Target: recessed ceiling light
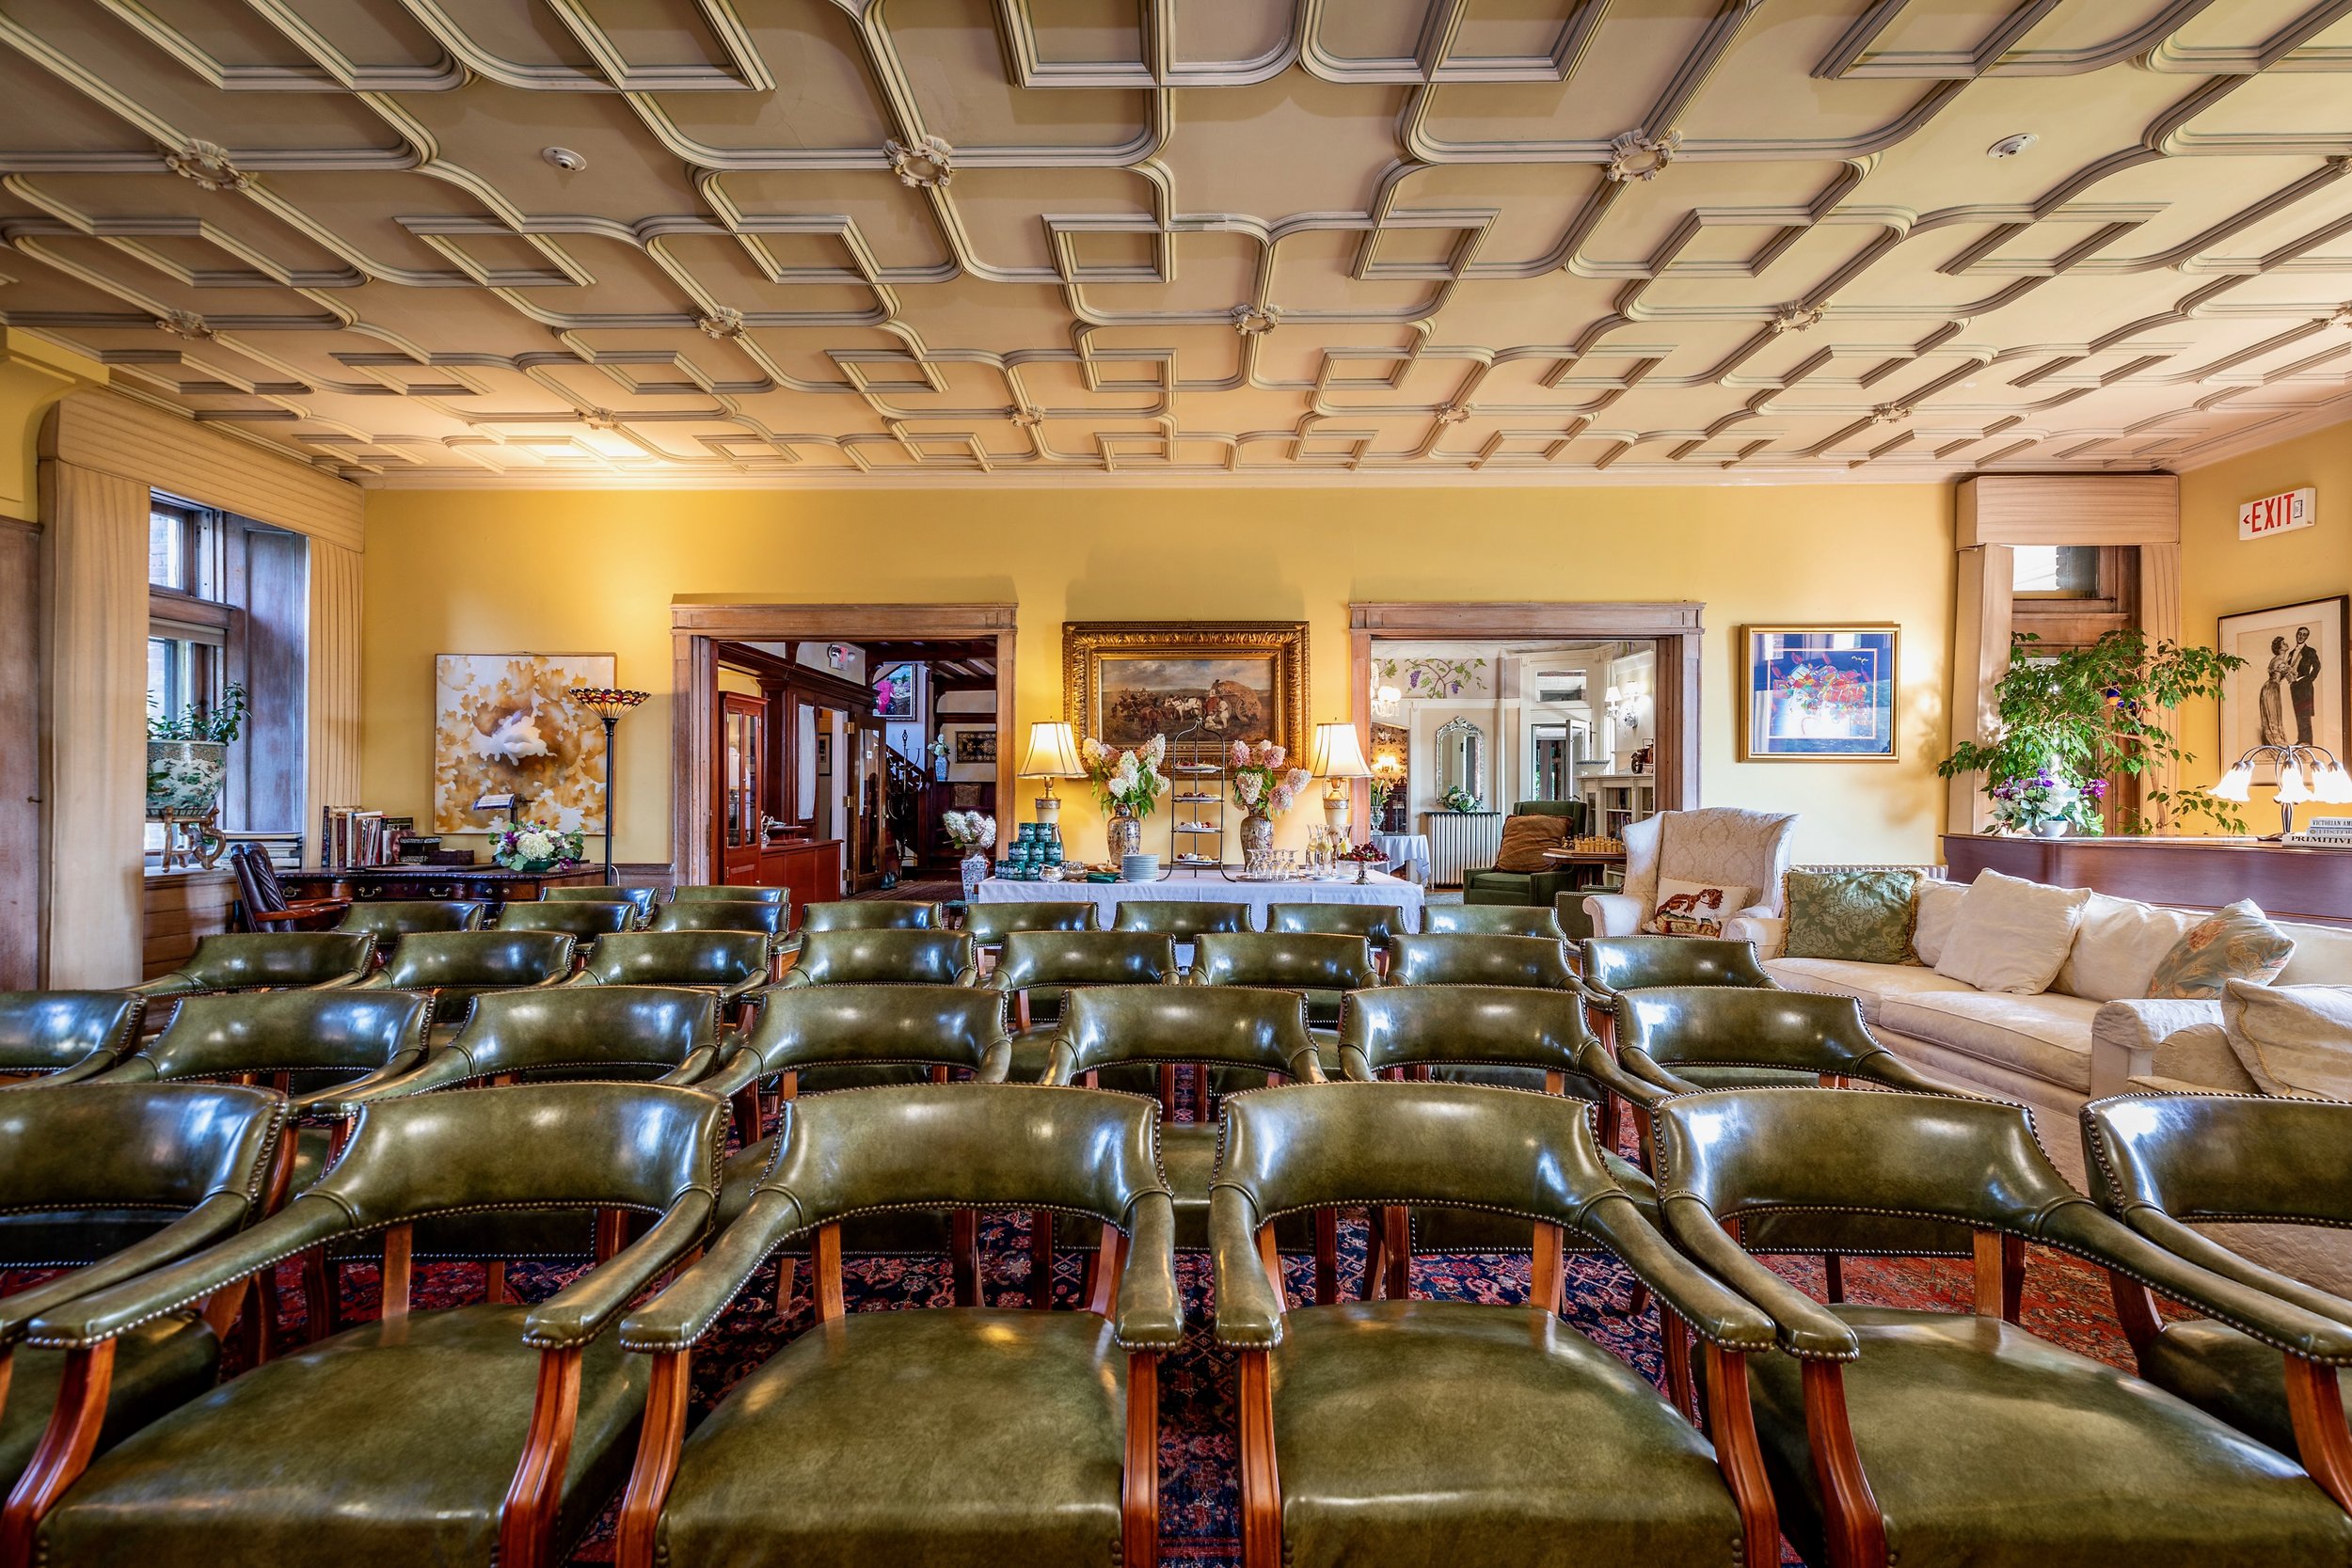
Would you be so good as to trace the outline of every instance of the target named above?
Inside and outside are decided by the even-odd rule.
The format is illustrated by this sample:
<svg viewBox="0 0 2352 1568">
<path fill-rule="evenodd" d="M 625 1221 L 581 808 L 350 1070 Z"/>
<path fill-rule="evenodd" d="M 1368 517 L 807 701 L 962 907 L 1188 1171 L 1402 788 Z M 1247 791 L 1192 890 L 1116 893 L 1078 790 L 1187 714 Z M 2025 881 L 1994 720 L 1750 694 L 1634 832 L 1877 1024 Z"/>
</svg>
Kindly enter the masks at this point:
<svg viewBox="0 0 2352 1568">
<path fill-rule="evenodd" d="M 544 148 L 541 156 L 548 163 L 559 169 L 570 172 L 585 169 L 586 160 L 583 155 L 570 149 L 557 146 Z"/>
<path fill-rule="evenodd" d="M 2038 141 L 2038 136 L 2030 133 L 2019 133 L 1999 139 L 1986 150 L 1986 156 L 1996 160 L 2010 158 L 2030 150 Z"/>
</svg>

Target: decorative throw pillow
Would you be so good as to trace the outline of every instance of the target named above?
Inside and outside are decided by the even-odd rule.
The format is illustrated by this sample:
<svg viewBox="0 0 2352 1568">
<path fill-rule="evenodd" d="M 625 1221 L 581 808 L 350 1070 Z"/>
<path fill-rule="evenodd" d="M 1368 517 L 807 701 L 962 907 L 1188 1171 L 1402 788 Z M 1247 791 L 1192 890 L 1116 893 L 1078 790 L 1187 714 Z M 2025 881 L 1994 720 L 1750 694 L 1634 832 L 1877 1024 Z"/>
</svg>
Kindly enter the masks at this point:
<svg viewBox="0 0 2352 1568">
<path fill-rule="evenodd" d="M 2228 981 L 2236 979 L 2266 984 L 2280 974 L 2294 952 L 2295 942 L 2268 921 L 2252 900 L 2240 900 L 2216 912 L 2185 934 L 2155 966 L 2147 993 L 2150 999 L 2219 999 Z"/>
<path fill-rule="evenodd" d="M 2224 984 L 2221 1005 L 2225 1033 L 2230 1047 L 2265 1094 L 2280 1097 L 2352 1100 L 2352 986 L 2272 987 L 2233 978 Z"/>
<path fill-rule="evenodd" d="M 1931 968 L 1937 964 L 1967 891 L 1967 884 L 1956 884 L 1941 879 L 1922 878 L 1917 885 L 1911 943 L 1917 962 Z"/>
<path fill-rule="evenodd" d="M 1787 928 L 1783 952 L 1784 957 L 1823 958 L 1900 965 L 1908 961 L 1917 873 L 1904 870 L 1791 871 L 1785 876 Z"/>
<path fill-rule="evenodd" d="M 2052 887 L 1986 870 L 1969 884 L 1934 970 L 1983 991 L 2032 995 L 2044 991 L 2066 960 L 2090 891 Z"/>
<path fill-rule="evenodd" d="M 1565 847 L 1567 818 L 1536 815 L 1516 815 L 1506 817 L 1494 866 L 1496 871 L 1525 874 L 1548 872 L 1558 869 L 1558 864 L 1544 858 L 1543 850 Z"/>
<path fill-rule="evenodd" d="M 1748 887 L 1701 883 L 1661 877 L 1657 883 L 1657 903 L 1652 916 L 1642 929 L 1652 934 L 1714 938 L 1722 936 L 1723 922 L 1752 902 L 1756 890 Z"/>
</svg>

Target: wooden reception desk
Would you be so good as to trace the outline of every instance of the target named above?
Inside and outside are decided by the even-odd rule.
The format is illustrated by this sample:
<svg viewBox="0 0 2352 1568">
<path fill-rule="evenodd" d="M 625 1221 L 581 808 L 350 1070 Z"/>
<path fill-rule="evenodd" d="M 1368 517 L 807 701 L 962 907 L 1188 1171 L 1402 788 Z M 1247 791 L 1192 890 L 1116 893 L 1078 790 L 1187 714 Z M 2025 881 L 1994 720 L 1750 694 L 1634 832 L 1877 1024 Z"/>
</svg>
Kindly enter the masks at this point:
<svg viewBox="0 0 2352 1568">
<path fill-rule="evenodd" d="M 2113 896 L 2186 908 L 2216 908 L 2247 897 L 2277 918 L 2352 926 L 2352 849 L 2294 847 L 2237 838 L 2069 837 L 2055 840 L 1976 834 L 1947 834 L 1942 841 L 1951 880 L 1967 883 L 1984 869 L 2053 885 L 2089 888 Z"/>
</svg>

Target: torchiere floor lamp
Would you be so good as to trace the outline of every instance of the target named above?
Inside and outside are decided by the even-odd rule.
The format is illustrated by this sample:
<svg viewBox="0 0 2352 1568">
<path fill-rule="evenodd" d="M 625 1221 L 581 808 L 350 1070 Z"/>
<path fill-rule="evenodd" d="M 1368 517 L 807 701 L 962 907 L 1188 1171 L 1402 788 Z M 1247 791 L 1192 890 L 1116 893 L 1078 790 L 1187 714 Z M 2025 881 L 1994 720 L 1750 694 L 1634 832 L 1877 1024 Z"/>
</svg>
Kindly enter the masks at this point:
<svg viewBox="0 0 2352 1568">
<path fill-rule="evenodd" d="M 605 768 L 607 788 L 604 876 L 607 885 L 613 881 L 613 830 L 617 820 L 615 803 L 614 733 L 620 719 L 650 697 L 647 691 L 580 687 L 568 689 L 568 698 L 596 713 L 602 721 L 607 743 Z"/>
</svg>

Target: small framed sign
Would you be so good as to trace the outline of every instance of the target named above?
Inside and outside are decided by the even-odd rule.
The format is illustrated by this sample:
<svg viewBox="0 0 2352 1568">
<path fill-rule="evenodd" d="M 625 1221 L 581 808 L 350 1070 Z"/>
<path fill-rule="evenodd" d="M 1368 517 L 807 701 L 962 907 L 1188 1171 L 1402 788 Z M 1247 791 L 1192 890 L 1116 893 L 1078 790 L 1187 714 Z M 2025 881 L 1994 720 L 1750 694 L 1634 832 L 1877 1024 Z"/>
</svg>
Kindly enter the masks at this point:
<svg viewBox="0 0 2352 1568">
<path fill-rule="evenodd" d="M 2253 540 L 2313 526 L 2316 520 L 2316 489 L 2309 486 L 2259 499 L 2243 504 L 2239 510 L 2239 535 L 2242 540 Z"/>
<path fill-rule="evenodd" d="M 1895 761 L 1898 757 L 1896 723 L 1899 633 L 1895 625 L 1746 626 L 1741 628 L 1742 675 L 1747 702 L 1739 752 L 1742 761 L 1794 760 Z"/>
</svg>

